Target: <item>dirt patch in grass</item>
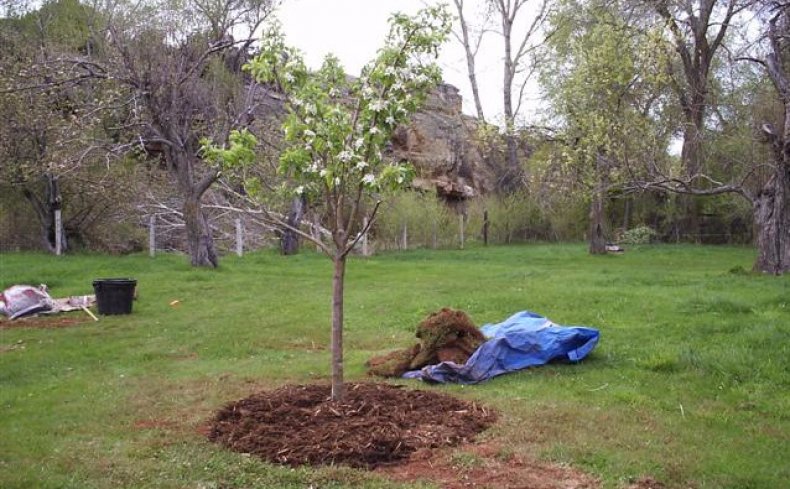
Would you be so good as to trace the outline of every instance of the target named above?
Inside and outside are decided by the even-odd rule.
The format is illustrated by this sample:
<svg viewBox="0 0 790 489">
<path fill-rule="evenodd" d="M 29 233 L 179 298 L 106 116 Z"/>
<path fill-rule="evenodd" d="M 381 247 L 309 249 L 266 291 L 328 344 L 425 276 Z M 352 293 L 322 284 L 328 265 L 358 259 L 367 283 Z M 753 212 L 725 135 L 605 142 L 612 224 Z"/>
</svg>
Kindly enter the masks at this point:
<svg viewBox="0 0 790 489">
<path fill-rule="evenodd" d="M 391 479 L 401 482 L 429 481 L 444 489 L 466 489 L 472 487 L 508 489 L 596 489 L 600 487 L 599 481 L 591 476 L 570 467 L 540 461 L 516 454 L 507 454 L 497 444 L 489 442 L 477 445 L 466 445 L 462 449 L 448 450 L 431 450 L 423 449 L 412 454 L 407 463 L 396 466 L 378 468 L 377 472 Z"/>
<path fill-rule="evenodd" d="M 638 479 L 630 484 L 627 489 L 665 489 L 666 486 L 661 482 L 649 476 L 643 476 Z"/>
<path fill-rule="evenodd" d="M 469 441 L 495 421 L 497 416 L 494 411 L 478 404 L 431 391 L 411 390 L 388 384 L 361 383 L 347 385 L 346 399 L 341 402 L 330 401 L 330 387 L 325 385 L 286 386 L 270 392 L 264 392 L 227 405 L 216 414 L 209 427 L 208 438 L 238 452 L 248 453 L 272 462 L 290 465 L 344 464 L 349 466 L 371 468 L 405 461 L 417 450 L 458 445 Z"/>
<path fill-rule="evenodd" d="M 56 316 L 36 316 L 16 319 L 12 320 L 4 319 L 0 320 L 0 330 L 16 328 L 28 328 L 51 329 L 70 327 L 86 323 L 88 319 L 80 317 L 70 317 L 58 315 Z"/>
</svg>

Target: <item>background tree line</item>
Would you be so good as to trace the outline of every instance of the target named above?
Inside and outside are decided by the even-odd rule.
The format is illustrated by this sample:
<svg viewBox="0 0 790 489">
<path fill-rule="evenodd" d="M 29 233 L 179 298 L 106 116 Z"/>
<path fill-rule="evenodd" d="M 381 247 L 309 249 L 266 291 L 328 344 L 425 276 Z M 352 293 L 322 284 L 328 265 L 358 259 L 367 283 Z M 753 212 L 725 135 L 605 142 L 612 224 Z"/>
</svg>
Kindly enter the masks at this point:
<svg viewBox="0 0 790 489">
<path fill-rule="evenodd" d="M 790 270 L 790 132 L 788 2 L 779 0 L 492 0 L 473 4 L 455 0 L 457 40 L 464 44 L 471 87 L 477 94 L 476 53 L 483 35 L 497 37 L 502 49 L 503 115 L 497 120 L 474 94 L 480 148 L 499 180 L 495 193 L 457 208 L 467 215 L 469 237 L 482 232 L 484 208 L 490 210 L 502 241 L 530 239 L 578 240 L 584 234 L 594 254 L 627 230 L 647 225 L 659 239 L 671 241 L 754 241 L 759 253 L 756 269 L 778 274 Z M 5 2 L 0 26 L 2 83 L 0 142 L 3 242 L 28 247 L 32 227 L 39 245 L 54 250 L 53 211 L 62 208 L 65 218 L 64 247 L 124 250 L 142 246 L 142 217 L 154 213 L 180 230 L 171 244 L 188 252 L 193 265 L 218 265 L 216 242 L 226 232 L 224 216 L 243 210 L 249 226 L 284 237 L 288 230 L 262 218 L 261 207 L 318 236 L 326 228 L 322 209 L 278 191 L 282 177 L 275 174 L 282 143 L 278 129 L 284 112 L 276 86 L 256 83 L 241 68 L 259 49 L 252 33 L 272 20 L 276 0 L 164 1 L 141 2 L 57 0 L 33 6 L 25 2 Z M 227 145 L 232 130 L 245 128 L 257 135 L 256 157 L 261 164 L 241 169 L 204 158 L 199 148 L 202 137 Z M 430 195 L 400 197 L 384 207 L 373 232 L 386 248 L 398 245 L 411 201 L 434 198 Z M 523 94 L 535 82 L 542 87 L 541 118 L 529 113 Z M 454 235 L 457 221 L 447 208 L 437 206 L 435 223 L 446 222 L 443 235 Z M 261 184 L 266 202 L 250 207 L 244 182 Z"/>
</svg>

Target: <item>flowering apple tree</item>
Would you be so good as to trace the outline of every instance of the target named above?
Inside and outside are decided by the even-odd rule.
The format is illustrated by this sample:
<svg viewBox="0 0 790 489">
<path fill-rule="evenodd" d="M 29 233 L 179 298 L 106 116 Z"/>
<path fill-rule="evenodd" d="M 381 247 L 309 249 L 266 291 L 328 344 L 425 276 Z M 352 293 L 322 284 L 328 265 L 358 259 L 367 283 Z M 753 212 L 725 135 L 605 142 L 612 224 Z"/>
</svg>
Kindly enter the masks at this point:
<svg viewBox="0 0 790 489">
<path fill-rule="evenodd" d="M 382 196 L 409 184 L 413 171 L 409 164 L 385 160 L 383 152 L 397 126 L 407 121 L 442 78 L 436 62 L 439 48 L 450 32 L 451 18 L 445 6 L 423 9 L 413 16 L 394 14 L 390 19 L 390 30 L 376 58 L 364 67 L 358 78 L 348 77 L 336 58 L 329 54 L 318 71 L 309 71 L 299 52 L 286 45 L 278 27 L 265 32 L 261 40 L 261 52 L 245 67 L 257 81 L 276 86 L 286 97 L 286 115 L 282 126 L 285 148 L 280 157 L 279 173 L 285 177 L 290 192 L 324 208 L 328 216 L 327 229 L 331 231 L 331 240 L 327 243 L 281 220 L 276 223 L 315 243 L 334 262 L 331 347 L 332 355 L 332 400 L 343 398 L 343 355 L 342 344 L 344 275 L 348 255 L 373 222 Z M 206 157 L 222 157 L 222 151 L 233 151 L 231 140 L 231 149 L 221 151 L 204 145 Z"/>
</svg>

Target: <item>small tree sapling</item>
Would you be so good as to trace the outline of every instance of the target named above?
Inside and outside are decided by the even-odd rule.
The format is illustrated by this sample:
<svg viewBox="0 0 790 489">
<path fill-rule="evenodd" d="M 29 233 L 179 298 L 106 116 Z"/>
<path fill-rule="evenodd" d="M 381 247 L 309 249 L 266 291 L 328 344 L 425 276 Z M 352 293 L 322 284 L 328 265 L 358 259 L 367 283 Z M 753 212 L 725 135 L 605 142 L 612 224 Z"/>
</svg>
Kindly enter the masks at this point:
<svg viewBox="0 0 790 489">
<path fill-rule="evenodd" d="M 281 32 L 276 26 L 263 34 L 260 53 L 245 67 L 258 82 L 272 85 L 285 95 L 286 114 L 282 125 L 284 144 L 279 169 L 289 191 L 312 204 L 323 206 L 328 220 L 326 226 L 331 232 L 331 241 L 324 242 L 271 213 L 266 213 L 271 221 L 315 243 L 334 262 L 331 349 L 332 400 L 341 400 L 344 394 L 343 373 L 343 305 L 345 268 L 348 255 L 374 222 L 384 192 L 405 188 L 409 184 L 413 171 L 409 163 L 387 161 L 383 153 L 394 130 L 416 111 L 432 89 L 442 80 L 437 61 L 438 49 L 450 33 L 451 17 L 444 6 L 423 9 L 413 16 L 394 14 L 390 19 L 390 30 L 376 58 L 364 67 L 358 79 L 348 77 L 336 57 L 329 55 L 317 71 L 309 71 L 298 51 L 286 45 Z M 255 142 L 248 137 L 238 137 L 231 141 L 229 149 L 218 149 L 205 140 L 203 147 L 206 158 L 227 160 L 233 155 L 244 154 L 230 166 L 250 164 L 249 153 L 234 149 L 238 144 L 250 148 Z M 247 193 L 253 195 L 264 186 L 248 181 Z"/>
</svg>

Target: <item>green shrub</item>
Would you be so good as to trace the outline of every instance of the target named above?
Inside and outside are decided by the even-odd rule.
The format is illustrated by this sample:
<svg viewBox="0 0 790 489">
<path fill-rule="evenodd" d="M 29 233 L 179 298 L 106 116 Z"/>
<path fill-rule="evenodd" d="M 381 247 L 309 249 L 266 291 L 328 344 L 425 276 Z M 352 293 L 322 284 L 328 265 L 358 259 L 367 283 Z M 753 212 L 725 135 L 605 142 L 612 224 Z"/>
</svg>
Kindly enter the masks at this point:
<svg viewBox="0 0 790 489">
<path fill-rule="evenodd" d="M 386 249 L 444 248 L 458 245 L 458 218 L 456 213 L 451 209 L 433 192 L 420 192 L 412 191 L 398 194 L 387 199 L 380 210 L 376 223 L 371 235 L 375 248 Z"/>
<path fill-rule="evenodd" d="M 640 244 L 648 244 L 656 236 L 656 232 L 651 228 L 644 225 L 643 225 L 624 231 L 620 240 L 622 243 L 635 245 Z"/>
</svg>

